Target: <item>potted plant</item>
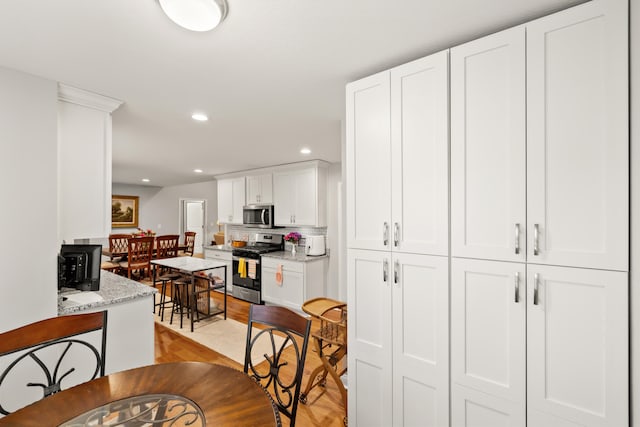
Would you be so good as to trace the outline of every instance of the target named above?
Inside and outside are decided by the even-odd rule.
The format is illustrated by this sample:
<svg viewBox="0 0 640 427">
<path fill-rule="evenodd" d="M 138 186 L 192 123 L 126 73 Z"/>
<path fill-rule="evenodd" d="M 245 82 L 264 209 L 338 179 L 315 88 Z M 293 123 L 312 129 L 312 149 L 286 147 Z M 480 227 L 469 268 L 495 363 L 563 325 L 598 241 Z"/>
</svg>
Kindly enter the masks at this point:
<svg viewBox="0 0 640 427">
<path fill-rule="evenodd" d="M 285 234 L 284 240 L 291 243 L 292 247 L 291 250 L 291 254 L 294 255 L 296 254 L 296 247 L 301 237 L 301 234 L 297 232 L 291 232 L 286 235 Z"/>
</svg>

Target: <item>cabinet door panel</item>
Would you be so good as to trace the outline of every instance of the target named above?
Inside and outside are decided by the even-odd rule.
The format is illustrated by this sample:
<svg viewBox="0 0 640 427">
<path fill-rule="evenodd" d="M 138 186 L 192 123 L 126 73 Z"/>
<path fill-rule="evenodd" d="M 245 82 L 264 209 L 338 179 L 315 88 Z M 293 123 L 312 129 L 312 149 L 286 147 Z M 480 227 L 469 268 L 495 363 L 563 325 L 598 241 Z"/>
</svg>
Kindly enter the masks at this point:
<svg viewBox="0 0 640 427">
<path fill-rule="evenodd" d="M 247 204 L 267 204 L 273 202 L 272 191 L 272 174 L 263 174 L 265 175 L 246 176 L 246 196 Z"/>
<path fill-rule="evenodd" d="M 245 181 L 244 177 L 240 178 L 232 179 L 232 200 L 233 224 L 243 224 L 243 207 L 245 204 Z"/>
<path fill-rule="evenodd" d="M 525 36 L 523 27 L 516 27 L 451 49 L 451 235 L 453 256 L 524 262 L 526 237 L 525 228 L 526 177 L 525 160 Z M 517 240 L 516 223 L 520 234 Z"/>
<path fill-rule="evenodd" d="M 526 331 L 525 322 L 526 310 L 525 297 L 526 293 L 525 264 L 452 258 L 452 311 L 451 315 L 452 323 L 452 383 L 479 390 L 520 405 L 524 413 L 525 401 L 525 363 Z"/>
<path fill-rule="evenodd" d="M 390 86 L 389 73 L 385 72 L 348 84 L 346 90 L 346 124 L 347 198 L 347 248 L 382 249 L 389 248 L 390 236 L 385 244 L 383 237 L 385 222 L 390 228 L 391 216 L 391 174 L 390 109 Z"/>
<path fill-rule="evenodd" d="M 389 253 L 363 250 L 349 250 L 347 255 L 348 283 L 348 326 L 349 348 L 348 355 L 349 377 L 348 400 L 350 424 L 365 426 L 392 426 L 392 369 L 391 306 L 390 262 Z"/>
<path fill-rule="evenodd" d="M 296 226 L 308 225 L 309 226 L 317 226 L 317 195 L 316 191 L 317 187 L 316 170 L 311 168 L 295 173 L 295 187 L 296 201 L 294 215 L 295 215 L 294 222 Z"/>
<path fill-rule="evenodd" d="M 528 294 L 527 330 L 528 404 L 531 409 L 584 425 L 619 426 L 628 424 L 628 282 L 627 273 L 610 271 L 536 265 L 529 264 L 527 268 Z M 537 289 L 537 298 L 533 298 Z"/>
<path fill-rule="evenodd" d="M 406 254 L 393 254 L 393 332 L 393 373 L 394 425 L 444 426 L 449 424 L 449 366 L 448 339 L 449 323 L 448 261 L 447 257 Z"/>
<path fill-rule="evenodd" d="M 394 250 L 435 255 L 448 255 L 448 60 L 448 51 L 444 51 L 395 68 L 391 70 L 392 170 L 392 212 L 394 232 Z"/>
<path fill-rule="evenodd" d="M 295 208 L 295 183 L 290 173 L 281 173 L 274 173 L 273 181 L 274 218 L 274 224 L 279 225 L 291 225 Z"/>
<path fill-rule="evenodd" d="M 457 427 L 525 427 L 527 423 L 525 407 L 524 403 L 517 403 L 456 384 L 452 384 L 452 389 L 451 408 L 452 412 L 451 419 L 451 425 Z"/>
<path fill-rule="evenodd" d="M 245 180 L 243 176 L 239 178 L 220 179 L 217 186 L 218 192 L 218 218 L 221 223 L 236 224 L 242 224 L 243 220 L 243 207 L 245 204 Z"/>
<path fill-rule="evenodd" d="M 527 141 L 528 195 L 529 261 L 538 263 L 619 270 L 628 270 L 628 111 L 627 36 L 625 15 L 623 2 L 594 1 L 535 21 L 527 25 L 527 77 L 528 81 L 527 114 L 528 134 Z M 532 229 L 538 225 L 538 256 L 533 251 Z"/>
<path fill-rule="evenodd" d="M 217 186 L 218 208 L 218 218 L 221 223 L 233 223 L 233 186 L 231 180 L 219 180 Z"/>
</svg>

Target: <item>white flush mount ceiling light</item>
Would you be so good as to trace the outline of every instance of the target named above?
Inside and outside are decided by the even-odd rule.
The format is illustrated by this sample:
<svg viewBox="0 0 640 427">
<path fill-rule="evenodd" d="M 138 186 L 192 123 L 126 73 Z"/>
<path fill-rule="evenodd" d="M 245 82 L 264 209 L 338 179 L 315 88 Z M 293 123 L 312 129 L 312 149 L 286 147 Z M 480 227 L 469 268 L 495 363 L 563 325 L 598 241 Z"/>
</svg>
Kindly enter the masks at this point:
<svg viewBox="0 0 640 427">
<path fill-rule="evenodd" d="M 160 6 L 166 15 L 176 24 L 188 30 L 202 32 L 212 30 L 222 22 L 226 16 L 227 12 L 227 7 L 226 0 L 158 0 Z"/>
<path fill-rule="evenodd" d="M 311 153 L 311 150 L 308 148 L 302 148 L 300 151 L 301 154 L 307 155 Z"/>
<path fill-rule="evenodd" d="M 202 113 L 195 113 L 191 116 L 193 120 L 194 120 L 203 122 L 208 120 L 208 116 Z"/>
<path fill-rule="evenodd" d="M 203 173 L 203 170 L 201 169 L 194 169 L 194 172 L 197 173 Z"/>
<path fill-rule="evenodd" d="M 147 183 L 150 182 L 150 179 L 146 178 L 144 178 L 140 181 Z"/>
</svg>

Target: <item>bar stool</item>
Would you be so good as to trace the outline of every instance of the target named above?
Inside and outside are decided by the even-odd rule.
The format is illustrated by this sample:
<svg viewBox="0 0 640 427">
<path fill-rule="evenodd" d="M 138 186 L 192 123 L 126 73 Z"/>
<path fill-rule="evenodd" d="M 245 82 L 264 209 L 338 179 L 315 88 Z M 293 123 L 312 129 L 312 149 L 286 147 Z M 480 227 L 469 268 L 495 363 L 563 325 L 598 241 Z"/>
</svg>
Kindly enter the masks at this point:
<svg viewBox="0 0 640 427">
<path fill-rule="evenodd" d="M 167 284 L 182 277 L 179 273 L 170 272 L 164 272 L 164 268 L 160 267 L 161 275 L 158 277 L 154 277 L 154 281 L 153 286 L 156 287 L 160 284 L 160 301 L 154 304 L 154 314 L 155 312 L 155 307 L 158 306 L 159 315 L 163 322 L 167 295 Z M 165 235 L 156 237 L 156 259 L 172 258 L 177 256 L 178 248 L 179 235 Z"/>
<path fill-rule="evenodd" d="M 173 317 L 176 312 L 180 315 L 180 329 L 183 325 L 183 317 L 185 313 L 185 304 L 186 306 L 186 311 L 187 319 L 189 319 L 190 314 L 190 306 L 189 287 L 191 284 L 191 278 L 187 276 L 181 276 L 180 278 L 173 280 L 172 299 L 172 308 L 170 320 L 171 325 L 173 321 Z"/>
</svg>

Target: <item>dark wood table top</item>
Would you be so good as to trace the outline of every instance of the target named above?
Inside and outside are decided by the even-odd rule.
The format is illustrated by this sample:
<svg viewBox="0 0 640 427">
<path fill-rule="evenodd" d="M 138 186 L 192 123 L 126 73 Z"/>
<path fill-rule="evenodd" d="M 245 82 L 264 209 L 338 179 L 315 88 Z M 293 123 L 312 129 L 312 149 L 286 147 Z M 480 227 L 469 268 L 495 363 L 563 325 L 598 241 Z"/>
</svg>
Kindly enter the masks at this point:
<svg viewBox="0 0 640 427">
<path fill-rule="evenodd" d="M 179 362 L 153 365 L 115 373 L 79 385 L 45 398 L 0 419 L 0 425 L 25 426 L 58 426 L 80 415 L 110 403 L 138 396 L 152 395 L 165 395 L 176 396 L 190 400 L 201 410 L 206 425 L 225 426 L 281 426 L 280 414 L 267 392 L 251 378 L 242 372 L 225 366 L 201 362 Z"/>
</svg>

